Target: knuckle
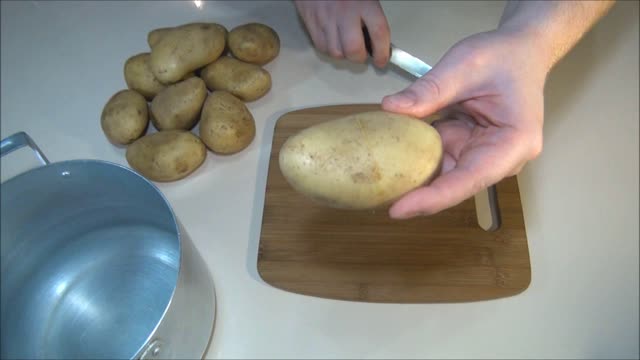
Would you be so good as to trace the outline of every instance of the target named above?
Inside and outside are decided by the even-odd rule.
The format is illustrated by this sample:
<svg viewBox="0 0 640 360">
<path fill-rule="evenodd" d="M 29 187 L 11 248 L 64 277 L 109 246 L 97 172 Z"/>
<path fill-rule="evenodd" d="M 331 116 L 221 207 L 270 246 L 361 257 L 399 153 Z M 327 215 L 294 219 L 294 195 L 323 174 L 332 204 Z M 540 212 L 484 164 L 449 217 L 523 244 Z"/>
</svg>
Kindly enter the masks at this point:
<svg viewBox="0 0 640 360">
<path fill-rule="evenodd" d="M 460 59 L 462 63 L 465 67 L 475 69 L 480 68 L 484 68 L 490 65 L 491 60 L 490 58 L 491 54 L 487 49 L 477 46 L 470 45 L 467 43 L 463 45 L 457 45 L 452 48 L 450 52 L 451 56 L 457 59 Z"/>
<path fill-rule="evenodd" d="M 489 64 L 488 56 L 485 51 L 479 50 L 474 48 L 466 58 L 467 62 L 467 66 L 476 69 L 486 68 Z"/>
</svg>

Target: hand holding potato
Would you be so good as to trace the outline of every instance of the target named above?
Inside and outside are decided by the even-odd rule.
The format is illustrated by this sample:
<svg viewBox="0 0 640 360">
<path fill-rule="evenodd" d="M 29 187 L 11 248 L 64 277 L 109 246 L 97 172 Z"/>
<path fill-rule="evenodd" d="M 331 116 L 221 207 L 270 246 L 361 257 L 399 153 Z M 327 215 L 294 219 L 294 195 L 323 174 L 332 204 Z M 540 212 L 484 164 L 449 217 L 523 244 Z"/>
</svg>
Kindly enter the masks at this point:
<svg viewBox="0 0 640 360">
<path fill-rule="evenodd" d="M 427 186 L 414 190 L 400 199 L 389 209 L 391 217 L 404 219 L 422 215 L 430 215 L 456 205 L 504 178 L 518 173 L 527 162 L 538 156 L 542 148 L 543 86 L 546 72 L 531 63 L 531 47 L 523 42 L 515 47 L 512 39 L 496 33 L 483 33 L 466 39 L 452 48 L 431 71 L 406 89 L 383 100 L 384 110 L 420 117 L 443 111 L 442 119 L 433 123 L 442 136 L 445 150 L 442 174 Z M 536 70 L 522 72 L 523 68 Z M 505 63 L 504 58 L 512 59 Z"/>
</svg>

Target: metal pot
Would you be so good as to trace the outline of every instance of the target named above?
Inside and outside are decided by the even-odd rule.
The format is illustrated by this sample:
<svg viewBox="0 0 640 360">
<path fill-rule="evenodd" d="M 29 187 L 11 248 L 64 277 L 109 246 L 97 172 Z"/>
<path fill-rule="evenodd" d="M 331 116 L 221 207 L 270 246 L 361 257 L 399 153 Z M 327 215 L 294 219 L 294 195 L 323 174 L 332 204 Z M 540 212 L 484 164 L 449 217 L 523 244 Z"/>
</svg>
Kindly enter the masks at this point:
<svg viewBox="0 0 640 360">
<path fill-rule="evenodd" d="M 203 357 L 213 330 L 215 311 L 215 296 L 213 282 L 205 264 L 162 194 L 153 184 L 132 170 L 116 164 L 94 160 L 76 160 L 50 163 L 27 134 L 20 132 L 2 141 L 0 151 L 2 156 L 28 144 L 44 165 L 15 176 L 1 185 L 1 301 L 0 354 L 2 358 L 43 358 L 124 359 L 167 358 L 191 359 Z"/>
</svg>

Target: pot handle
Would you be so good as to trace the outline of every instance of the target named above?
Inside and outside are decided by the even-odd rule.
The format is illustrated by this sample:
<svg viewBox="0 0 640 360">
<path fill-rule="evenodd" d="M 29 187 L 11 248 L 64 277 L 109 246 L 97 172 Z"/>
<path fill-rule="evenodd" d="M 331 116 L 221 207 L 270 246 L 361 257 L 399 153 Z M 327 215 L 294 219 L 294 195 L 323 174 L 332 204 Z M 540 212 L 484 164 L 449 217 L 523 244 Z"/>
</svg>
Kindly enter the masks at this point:
<svg viewBox="0 0 640 360">
<path fill-rule="evenodd" d="M 35 152 L 36 156 L 43 165 L 47 165 L 50 163 L 44 154 L 35 143 L 31 137 L 24 132 L 18 132 L 4 139 L 0 143 L 0 157 L 3 157 L 14 151 L 19 149 L 25 146 L 28 146 Z"/>
</svg>

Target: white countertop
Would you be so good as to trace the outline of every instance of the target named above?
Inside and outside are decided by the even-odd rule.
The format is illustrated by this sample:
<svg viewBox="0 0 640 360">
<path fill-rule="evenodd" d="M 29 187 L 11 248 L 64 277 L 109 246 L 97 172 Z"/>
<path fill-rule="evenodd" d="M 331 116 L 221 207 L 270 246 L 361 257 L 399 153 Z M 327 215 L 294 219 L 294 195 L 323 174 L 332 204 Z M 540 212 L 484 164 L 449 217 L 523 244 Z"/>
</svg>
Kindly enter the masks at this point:
<svg viewBox="0 0 640 360">
<path fill-rule="evenodd" d="M 125 86 L 122 69 L 126 57 L 147 50 L 146 35 L 150 29 L 195 21 L 216 21 L 230 28 L 253 20 L 274 26 L 283 41 L 280 56 L 266 67 L 273 76 L 273 88 L 267 96 L 248 105 L 257 122 L 257 137 L 248 149 L 229 158 L 209 154 L 204 165 L 184 181 L 159 185 L 209 266 L 215 282 L 218 304 L 215 332 L 206 358 L 369 358 L 638 357 L 639 146 L 638 71 L 638 2 L 620 3 L 555 70 L 548 81 L 544 152 L 519 175 L 532 265 L 532 283 L 526 292 L 514 297 L 478 303 L 425 305 L 370 304 L 327 300 L 286 293 L 260 281 L 255 267 L 268 156 L 275 120 L 286 111 L 304 107 L 343 103 L 372 102 L 407 85 L 409 79 L 393 71 L 382 73 L 364 65 L 358 66 L 322 58 L 313 51 L 290 2 L 206 2 L 200 11 L 192 2 L 1 2 L 1 137 L 20 131 L 29 133 L 52 161 L 84 158 L 105 160 L 127 165 L 123 151 L 108 143 L 99 126 L 100 113 L 108 97 Z M 394 43 L 433 64 L 457 39 L 495 26 L 503 8 L 501 2 L 394 2 L 383 4 L 390 23 Z M 25 156 L 3 160 L 3 174 L 18 171 Z"/>
</svg>

